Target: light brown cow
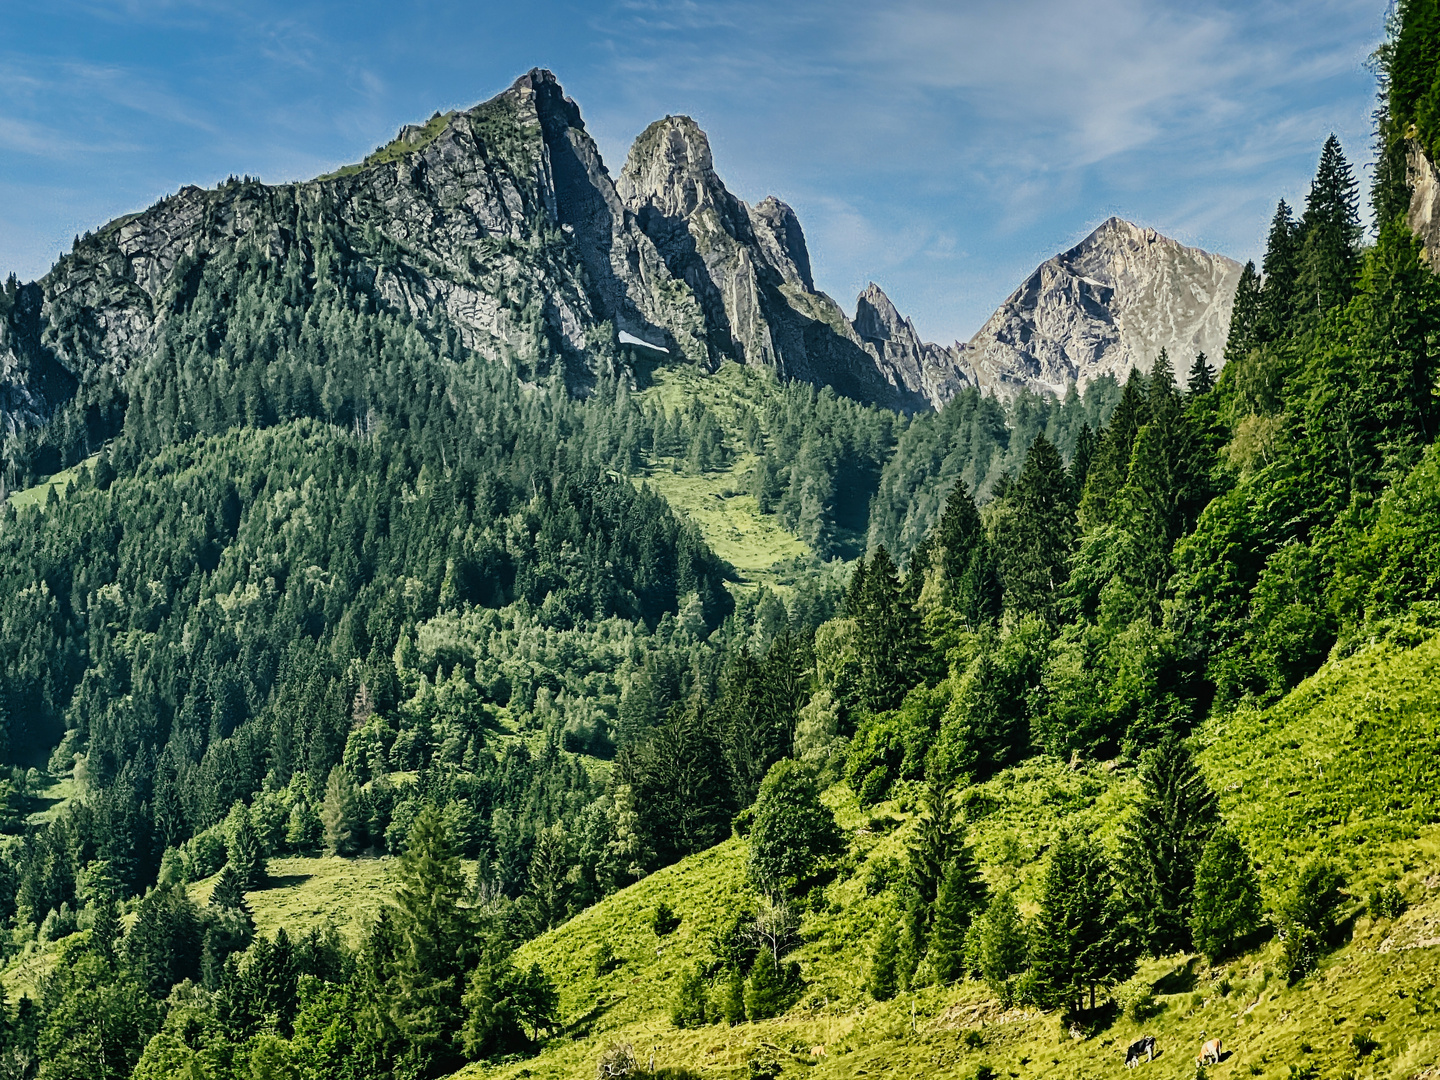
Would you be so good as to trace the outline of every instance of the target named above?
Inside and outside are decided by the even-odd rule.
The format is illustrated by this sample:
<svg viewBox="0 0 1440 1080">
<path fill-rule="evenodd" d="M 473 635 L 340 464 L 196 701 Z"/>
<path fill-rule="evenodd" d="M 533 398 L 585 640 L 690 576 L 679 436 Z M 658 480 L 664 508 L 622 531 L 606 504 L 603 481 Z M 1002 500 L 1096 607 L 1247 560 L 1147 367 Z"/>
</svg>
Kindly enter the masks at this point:
<svg viewBox="0 0 1440 1080">
<path fill-rule="evenodd" d="M 1217 1038 L 1206 1042 L 1202 1046 L 1200 1055 L 1197 1061 L 1200 1065 L 1218 1064 L 1221 1058 L 1222 1048 L 1221 1040 Z"/>
</svg>

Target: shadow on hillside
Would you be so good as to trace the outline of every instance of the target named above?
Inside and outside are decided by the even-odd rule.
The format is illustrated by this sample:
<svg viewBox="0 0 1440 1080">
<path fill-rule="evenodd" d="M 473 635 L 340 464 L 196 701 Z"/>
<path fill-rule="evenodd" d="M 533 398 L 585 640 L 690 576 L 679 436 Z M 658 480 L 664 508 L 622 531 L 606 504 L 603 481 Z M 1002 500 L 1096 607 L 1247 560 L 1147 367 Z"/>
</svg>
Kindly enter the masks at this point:
<svg viewBox="0 0 1440 1080">
<path fill-rule="evenodd" d="M 588 1038 L 597 1022 L 602 1018 L 614 1007 L 615 1001 L 598 1002 L 591 1010 L 579 1017 L 564 1028 L 565 1036 L 574 1039 L 581 1039 Z"/>
<path fill-rule="evenodd" d="M 290 875 L 272 876 L 268 877 L 261 889 L 253 891 L 265 891 L 296 887 L 302 885 L 314 875 L 306 874 L 288 874 Z"/>
<path fill-rule="evenodd" d="M 1197 981 L 1195 969 L 1197 964 L 1198 957 L 1192 957 L 1154 983 L 1154 993 L 1160 995 L 1187 993 L 1193 991 Z"/>
</svg>

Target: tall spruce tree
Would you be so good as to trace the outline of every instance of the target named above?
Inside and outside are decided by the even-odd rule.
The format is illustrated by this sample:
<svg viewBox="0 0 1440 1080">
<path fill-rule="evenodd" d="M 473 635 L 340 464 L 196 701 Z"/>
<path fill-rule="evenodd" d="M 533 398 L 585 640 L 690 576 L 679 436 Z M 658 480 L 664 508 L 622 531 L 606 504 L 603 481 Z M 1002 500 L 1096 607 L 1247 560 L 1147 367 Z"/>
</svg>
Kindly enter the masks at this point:
<svg viewBox="0 0 1440 1080">
<path fill-rule="evenodd" d="M 947 863 L 936 895 L 929 934 L 929 954 L 936 977 L 942 982 L 952 982 L 963 976 L 965 964 L 965 945 L 970 927 L 976 913 L 985 907 L 987 891 L 978 866 L 968 846 L 961 841 Z"/>
<path fill-rule="evenodd" d="M 331 768 L 327 781 L 321 815 L 326 845 L 333 855 L 348 856 L 358 853 L 362 835 L 362 822 L 357 789 L 342 765 Z"/>
<path fill-rule="evenodd" d="M 1090 840 L 1066 834 L 1052 850 L 1042 876 L 1040 909 L 1033 925 L 1030 954 L 1037 998 L 1048 1007 L 1062 1007 L 1078 1011 L 1084 1008 L 1087 994 L 1090 1008 L 1095 1008 L 1097 990 L 1127 978 L 1135 966 L 1125 919 L 1117 901 L 1113 874 L 1099 847 Z"/>
<path fill-rule="evenodd" d="M 1251 861 L 1235 833 L 1222 825 L 1217 827 L 1206 844 L 1196 869 L 1191 932 L 1195 947 L 1213 963 L 1229 955 L 1238 945 L 1259 928 L 1261 917 L 1261 900 L 1260 887 Z"/>
<path fill-rule="evenodd" d="M 1190 948 L 1196 869 L 1206 845 L 1219 822 L 1218 802 L 1184 741 L 1173 734 L 1143 756 L 1140 770 L 1141 796 L 1121 836 L 1122 887 L 1145 949 L 1158 957 Z"/>
<path fill-rule="evenodd" d="M 1281 199 L 1273 217 L 1267 240 L 1266 252 L 1262 264 L 1263 282 L 1261 287 L 1260 310 L 1256 333 L 1260 341 L 1275 341 L 1287 331 L 1295 306 L 1295 297 L 1301 265 L 1302 230 L 1288 204 Z"/>
<path fill-rule="evenodd" d="M 1359 260 L 1359 246 L 1363 234 L 1359 216 L 1358 183 L 1335 135 L 1331 133 L 1323 146 L 1317 173 L 1307 195 L 1305 213 L 1301 223 L 1302 238 L 1295 298 L 1300 310 L 1323 312 L 1347 302 L 1354 291 Z"/>
<path fill-rule="evenodd" d="M 1208 393 L 1215 385 L 1214 370 L 1209 364 L 1205 352 L 1201 351 L 1196 354 L 1188 373 L 1186 388 L 1187 395 L 1202 395 Z M 1252 267 L 1254 264 L 1246 264 Z"/>
<path fill-rule="evenodd" d="M 1069 475 L 1073 491 L 1079 496 L 1084 490 L 1091 466 L 1098 444 L 1098 438 L 1088 422 L 1083 422 L 1080 430 L 1077 434 L 1069 468 Z"/>
<path fill-rule="evenodd" d="M 1247 357 L 1260 343 L 1263 300 L 1261 283 L 1253 261 L 1246 262 L 1237 285 L 1223 357 L 1225 364 L 1232 364 Z M 1195 377 L 1192 373 L 1192 391 Z"/>
<path fill-rule="evenodd" d="M 397 946 L 387 987 L 388 1008 L 405 1046 L 401 1066 L 420 1076 L 436 1076 L 455 1071 L 463 1062 L 461 1038 L 465 976 L 477 956 L 482 940 L 476 914 L 468 907 L 469 887 L 453 838 L 439 811 L 429 806 L 414 819 L 400 863 L 393 912 Z"/>
<path fill-rule="evenodd" d="M 939 549 L 939 560 L 944 572 L 946 601 L 967 629 L 976 630 L 998 617 L 1002 600 L 1002 593 L 994 562 L 994 557 L 973 497 L 961 481 L 957 483 L 948 498 L 934 537 Z"/>
<path fill-rule="evenodd" d="M 1067 577 L 1069 561 L 1076 530 L 1072 492 L 1060 454 L 1043 433 L 1036 436 L 1015 485 L 1006 496 L 1009 514 L 997 519 L 998 561 L 1007 607 L 1019 615 L 1035 615 L 1050 623 L 1056 619 L 1058 597 Z"/>
<path fill-rule="evenodd" d="M 267 878 L 267 863 L 258 835 L 247 811 L 242 807 L 237 819 L 228 854 L 228 866 L 232 869 L 243 892 L 262 888 Z"/>
<path fill-rule="evenodd" d="M 855 572 L 860 588 L 852 584 L 850 612 L 859 626 L 860 702 L 873 713 L 897 708 L 918 678 L 920 658 L 923 646 L 923 631 L 919 615 L 901 582 L 899 573 L 888 551 L 882 544 Z"/>
<path fill-rule="evenodd" d="M 1112 505 L 1126 482 L 1135 438 L 1139 430 L 1149 419 L 1148 388 L 1144 376 L 1136 369 L 1132 369 L 1107 426 L 1100 434 L 1080 499 L 1078 517 L 1081 528 L 1088 532 L 1112 522 L 1114 512 Z"/>
</svg>

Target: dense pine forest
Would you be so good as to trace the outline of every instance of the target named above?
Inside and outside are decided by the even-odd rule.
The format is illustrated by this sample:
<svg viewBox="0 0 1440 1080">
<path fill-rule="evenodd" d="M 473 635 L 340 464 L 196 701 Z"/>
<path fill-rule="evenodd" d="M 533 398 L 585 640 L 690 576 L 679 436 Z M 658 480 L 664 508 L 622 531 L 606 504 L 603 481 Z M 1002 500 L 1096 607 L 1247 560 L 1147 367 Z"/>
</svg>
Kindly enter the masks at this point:
<svg viewBox="0 0 1440 1080">
<path fill-rule="evenodd" d="M 1056 1012 L 1079 1039 L 1148 1007 L 1119 993 L 1146 958 L 1195 953 L 1217 963 L 1276 940 L 1278 976 L 1299 985 L 1342 943 L 1351 901 L 1380 918 L 1405 907 L 1393 882 L 1361 897 L 1344 860 L 1314 853 L 1283 872 L 1222 809 L 1191 736 L 1206 719 L 1258 716 L 1322 668 L 1386 641 L 1414 647 L 1440 629 L 1439 283 L 1408 223 L 1407 147 L 1440 154 L 1440 5 L 1407 0 L 1381 49 L 1372 230 L 1363 225 L 1355 169 L 1332 136 L 1301 208 L 1278 205 L 1261 265 L 1244 268 L 1224 357 L 1175 356 L 1061 399 L 960 394 L 939 413 L 907 416 L 763 376 L 747 399 L 667 405 L 647 391 L 649 361 L 602 341 L 602 374 L 577 395 L 558 374 L 539 305 L 519 300 L 538 350 L 503 367 L 474 356 L 451 327 L 385 310 L 352 263 L 359 242 L 323 205 L 296 211 L 299 242 L 282 261 L 245 241 L 175 269 L 165 329 L 144 367 L 83 385 L 47 425 L 4 444 L 3 490 L 41 495 L 0 506 L 0 827 L 0 958 L 39 973 L 3 1010 L 0 1074 L 21 1079 L 440 1077 L 474 1062 L 515 1063 L 589 1030 L 560 1009 L 566 985 L 524 948 L 609 896 L 724 843 L 744 843 L 747 891 L 663 1003 L 674 1029 L 759 1022 L 797 1006 L 812 975 L 792 958 L 818 919 L 843 917 L 836 888 L 887 898 L 891 917 L 865 927 L 867 1001 L 972 981 L 1002 1005 Z M 994 785 L 1041 769 L 1055 792 L 1099 766 L 1135 781 L 1115 843 L 1064 830 L 1043 854 L 1030 892 L 1002 887 L 968 834 Z M 788 588 L 752 587 L 658 494 L 657 474 L 712 474 L 740 462 L 754 505 L 806 545 Z M 253 904 L 280 859 L 319 855 L 389 867 L 396 886 L 378 915 L 259 932 Z M 833 808 L 852 799 L 877 835 L 903 810 L 914 828 L 900 857 L 863 863 Z M 1406 822 L 1437 777 L 1429 746 L 1391 810 Z M 32 332 L 31 299 L 12 276 L 0 296 L 10 334 Z M 606 1049 L 601 1075 L 638 1075 L 633 1047 Z M 662 945 L 680 917 L 661 903 L 649 925 Z M 627 962 L 596 940 L 594 978 Z M 779 1076 L 780 1059 L 758 1055 L 748 1075 Z"/>
</svg>

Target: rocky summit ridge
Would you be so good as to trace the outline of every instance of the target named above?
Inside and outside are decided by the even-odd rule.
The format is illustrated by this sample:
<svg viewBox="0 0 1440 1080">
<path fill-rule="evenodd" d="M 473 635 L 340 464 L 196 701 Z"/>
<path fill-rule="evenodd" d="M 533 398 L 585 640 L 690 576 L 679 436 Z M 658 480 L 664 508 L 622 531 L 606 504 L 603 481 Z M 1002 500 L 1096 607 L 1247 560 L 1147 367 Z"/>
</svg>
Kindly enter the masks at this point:
<svg viewBox="0 0 1440 1080">
<path fill-rule="evenodd" d="M 640 133 L 617 179 L 612 178 L 575 105 L 550 71 L 534 69 L 489 101 L 412 126 L 360 163 L 316 180 L 279 185 L 234 179 L 211 191 L 192 186 L 82 238 L 41 281 L 21 287 L 0 325 L 0 432 L 9 435 L 44 423 L 57 407 L 98 380 L 117 379 L 150 356 L 166 321 L 206 263 L 250 251 L 283 263 L 313 250 L 313 238 L 323 232 L 344 250 L 354 288 L 371 303 L 450 330 L 471 350 L 514 367 L 527 382 L 561 374 L 574 388 L 624 367 L 623 341 L 642 341 L 709 368 L 729 359 L 907 411 L 941 406 L 967 385 L 1007 394 L 1025 386 L 1062 393 L 1066 383 L 1149 363 L 1161 345 L 1220 353 L 1238 266 L 1114 219 L 1077 247 L 1043 264 L 969 343 L 928 344 L 874 283 L 858 297 L 854 319 L 814 284 L 804 232 L 792 208 L 772 196 L 751 207 L 731 193 L 717 174 L 707 137 L 688 116 L 667 116 Z"/>
</svg>

